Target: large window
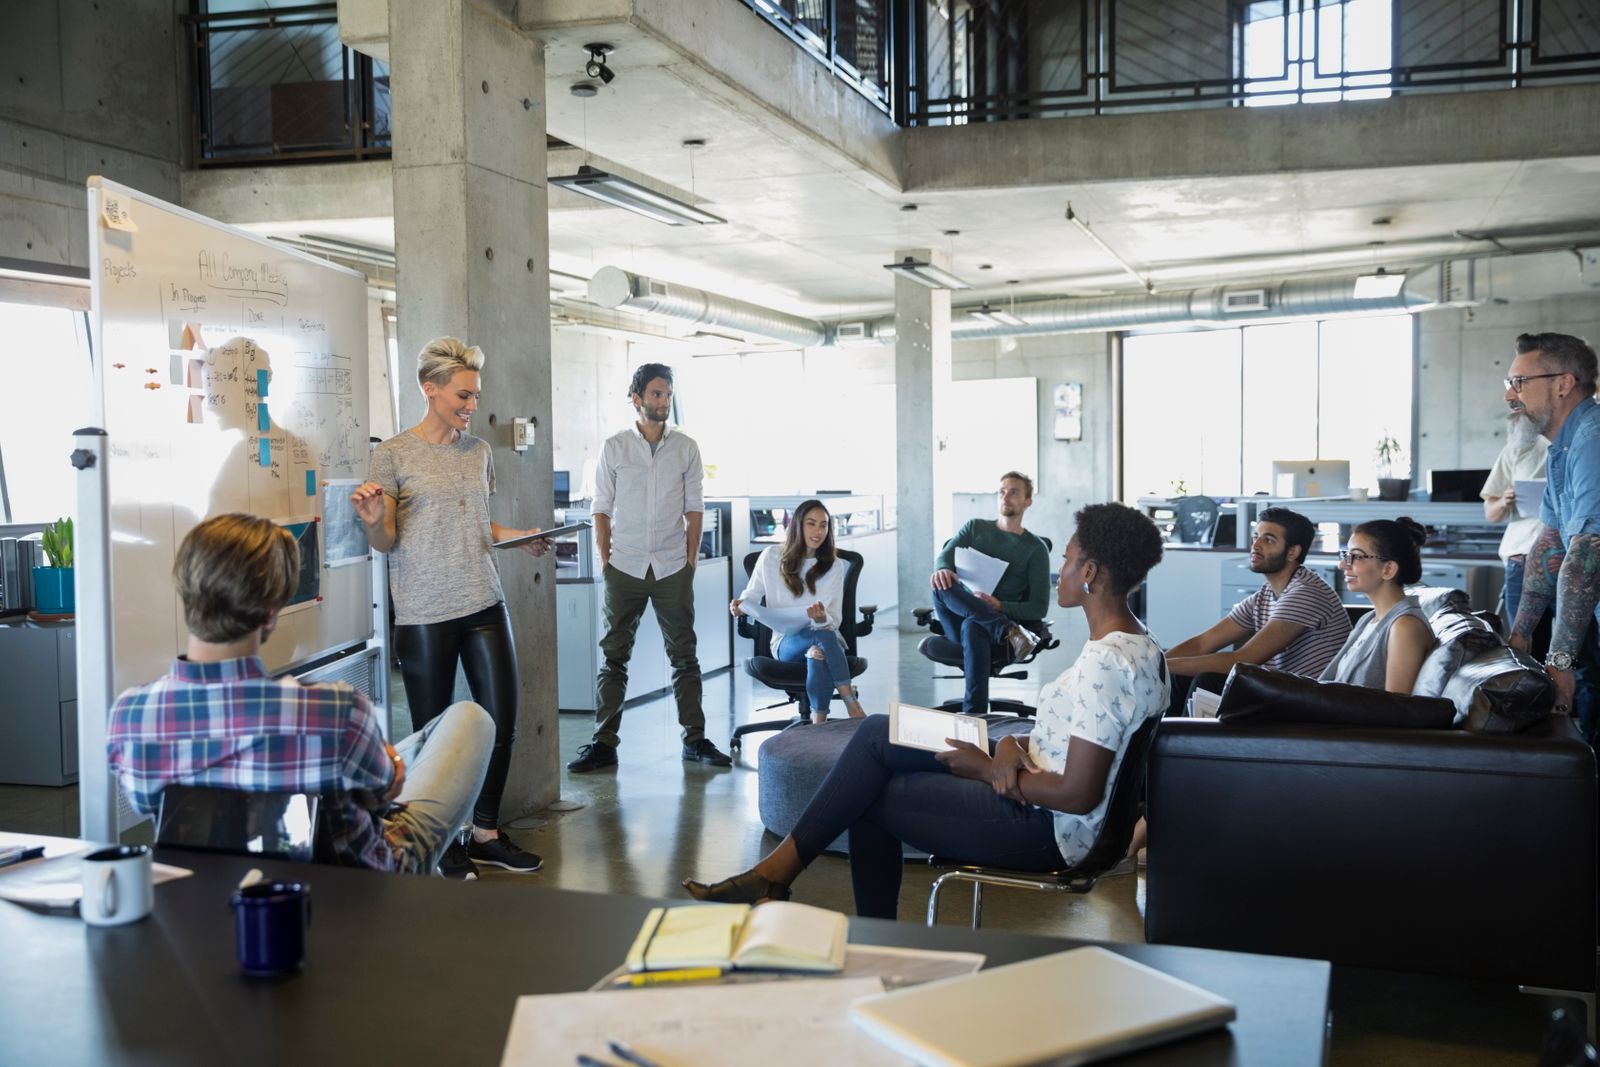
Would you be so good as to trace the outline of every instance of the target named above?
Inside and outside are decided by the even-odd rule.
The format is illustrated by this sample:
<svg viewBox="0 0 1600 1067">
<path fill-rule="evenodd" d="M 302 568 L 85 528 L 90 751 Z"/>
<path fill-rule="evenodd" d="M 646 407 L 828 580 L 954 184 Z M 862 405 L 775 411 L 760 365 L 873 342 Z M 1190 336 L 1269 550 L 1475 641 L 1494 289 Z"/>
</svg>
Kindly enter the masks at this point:
<svg viewBox="0 0 1600 1067">
<path fill-rule="evenodd" d="M 76 513 L 76 478 L 69 462 L 74 430 L 90 423 L 91 370 L 88 355 L 86 317 L 83 312 L 56 307 L 0 302 L 0 333 L 7 341 L 0 349 L 0 377 L 8 386 L 0 391 L 0 485 L 5 495 L 0 501 L 0 522 L 43 523 Z"/>
<path fill-rule="evenodd" d="M 1244 5 L 1242 28 L 1242 57 L 1246 88 L 1246 106 L 1264 106 L 1390 97 L 1393 23 L 1392 0 L 1255 0 Z"/>
<path fill-rule="evenodd" d="M 1166 334 L 1130 335 L 1123 342 L 1123 499 L 1196 493 L 1220 496 L 1272 492 L 1271 465 L 1274 460 L 1341 459 L 1350 461 L 1350 485 L 1376 488 L 1375 445 L 1386 435 L 1408 443 L 1412 434 L 1413 386 L 1413 335 L 1410 315 L 1389 315 Z"/>
</svg>

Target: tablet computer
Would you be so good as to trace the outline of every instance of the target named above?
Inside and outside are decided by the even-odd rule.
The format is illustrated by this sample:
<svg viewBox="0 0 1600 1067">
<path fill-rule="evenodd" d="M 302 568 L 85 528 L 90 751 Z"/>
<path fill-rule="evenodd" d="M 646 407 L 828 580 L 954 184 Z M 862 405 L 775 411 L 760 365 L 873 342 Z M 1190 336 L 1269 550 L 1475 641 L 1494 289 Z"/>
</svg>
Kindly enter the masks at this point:
<svg viewBox="0 0 1600 1067">
<path fill-rule="evenodd" d="M 941 711 L 903 703 L 890 703 L 890 743 L 937 752 L 949 750 L 952 746 L 945 744 L 947 737 L 968 742 L 985 751 L 989 751 L 987 721 L 982 717 Z"/>
<path fill-rule="evenodd" d="M 506 548 L 520 546 L 537 540 L 548 539 L 552 540 L 569 536 L 590 527 L 590 522 L 582 521 L 518 537 L 492 543 L 493 548 Z"/>
</svg>

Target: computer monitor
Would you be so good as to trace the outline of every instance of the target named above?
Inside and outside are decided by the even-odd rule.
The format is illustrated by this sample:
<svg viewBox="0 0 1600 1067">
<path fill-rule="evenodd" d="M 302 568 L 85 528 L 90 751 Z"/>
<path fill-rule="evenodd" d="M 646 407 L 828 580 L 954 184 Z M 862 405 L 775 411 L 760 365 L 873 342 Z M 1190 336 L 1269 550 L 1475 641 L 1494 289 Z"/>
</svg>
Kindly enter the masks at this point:
<svg viewBox="0 0 1600 1067">
<path fill-rule="evenodd" d="M 1490 474 L 1490 469 L 1430 470 L 1428 477 L 1429 499 L 1435 502 L 1478 502 L 1481 498 L 1481 492 Z"/>
<path fill-rule="evenodd" d="M 1334 460 L 1321 459 L 1298 461 L 1272 461 L 1272 495 L 1278 497 L 1342 497 L 1348 495 L 1350 463 L 1346 460 Z"/>
<path fill-rule="evenodd" d="M 554 507 L 565 507 L 570 505 L 570 472 L 563 470 L 553 471 Z"/>
</svg>

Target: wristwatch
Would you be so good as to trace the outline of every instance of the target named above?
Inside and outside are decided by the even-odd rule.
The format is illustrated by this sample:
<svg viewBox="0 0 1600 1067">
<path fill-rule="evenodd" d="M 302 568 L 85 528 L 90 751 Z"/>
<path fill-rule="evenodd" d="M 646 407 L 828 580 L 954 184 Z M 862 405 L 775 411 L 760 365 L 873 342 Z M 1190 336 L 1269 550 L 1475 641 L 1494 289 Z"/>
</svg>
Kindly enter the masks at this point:
<svg viewBox="0 0 1600 1067">
<path fill-rule="evenodd" d="M 1561 651 L 1552 651 L 1547 654 L 1544 665 L 1557 671 L 1566 672 L 1573 670 L 1574 658 L 1573 653 Z"/>
</svg>

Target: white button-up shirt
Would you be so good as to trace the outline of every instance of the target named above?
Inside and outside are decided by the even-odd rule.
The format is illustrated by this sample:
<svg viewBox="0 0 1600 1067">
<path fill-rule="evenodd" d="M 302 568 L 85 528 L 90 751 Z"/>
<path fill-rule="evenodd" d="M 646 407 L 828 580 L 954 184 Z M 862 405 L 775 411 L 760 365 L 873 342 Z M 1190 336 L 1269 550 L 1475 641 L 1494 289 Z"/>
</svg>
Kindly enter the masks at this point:
<svg viewBox="0 0 1600 1067">
<path fill-rule="evenodd" d="M 654 452 L 635 424 L 605 440 L 598 463 L 592 513 L 612 517 L 610 565 L 633 577 L 643 579 L 650 570 L 658 580 L 676 573 L 687 564 L 686 513 L 703 512 L 703 468 L 698 445 L 686 434 L 668 427 Z"/>
</svg>

